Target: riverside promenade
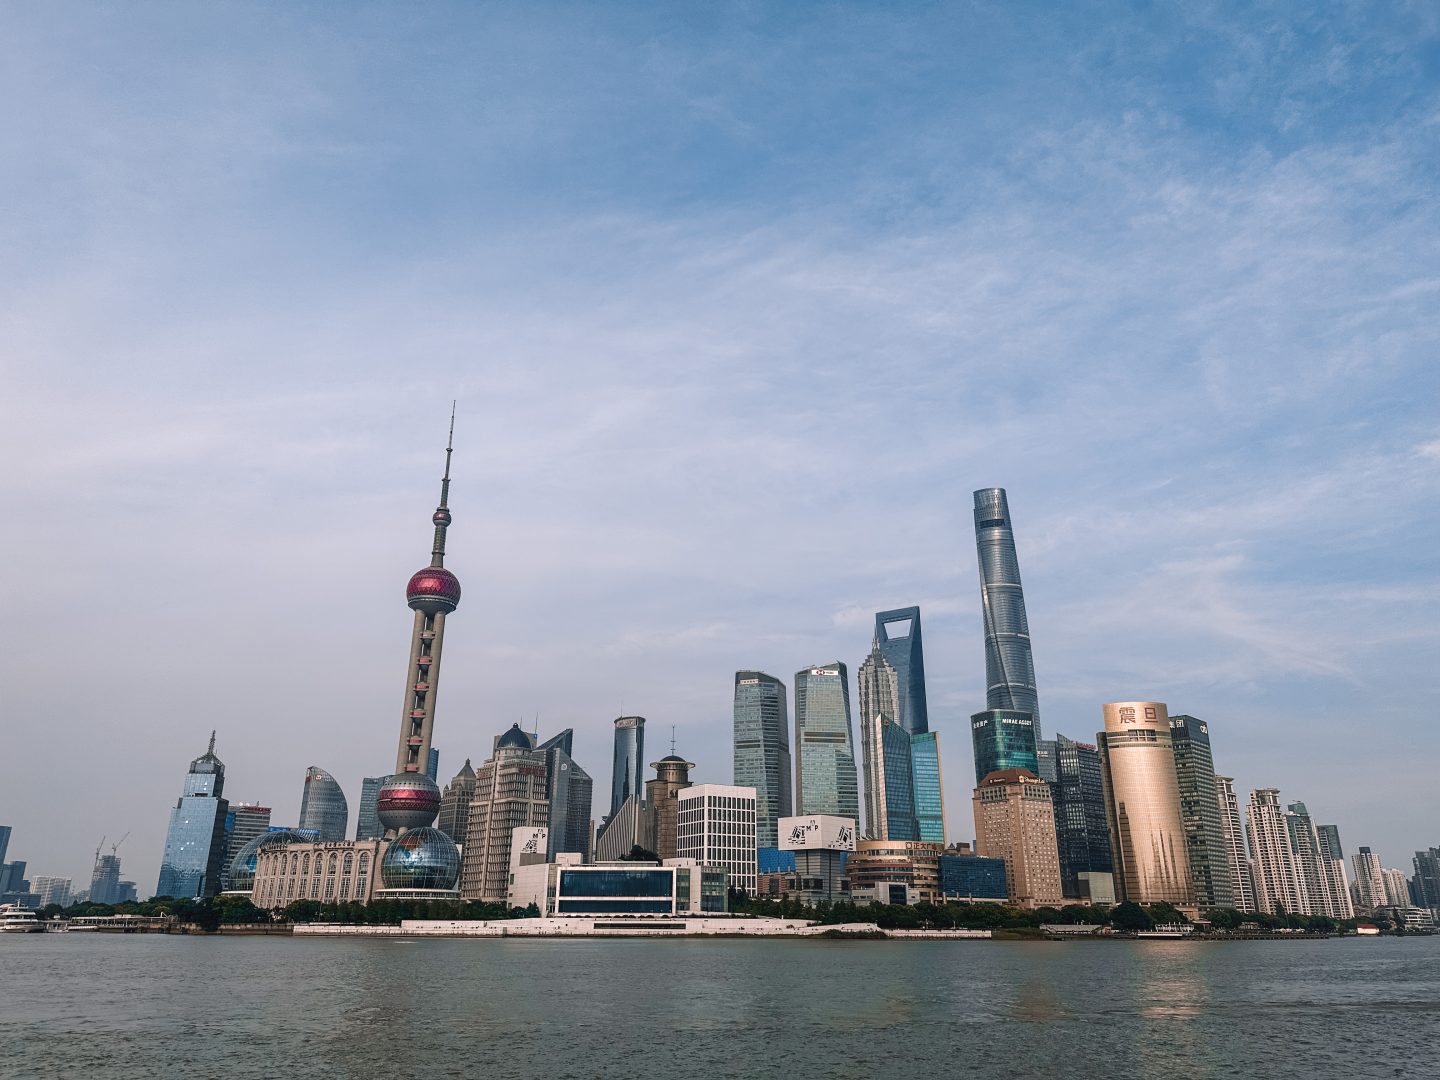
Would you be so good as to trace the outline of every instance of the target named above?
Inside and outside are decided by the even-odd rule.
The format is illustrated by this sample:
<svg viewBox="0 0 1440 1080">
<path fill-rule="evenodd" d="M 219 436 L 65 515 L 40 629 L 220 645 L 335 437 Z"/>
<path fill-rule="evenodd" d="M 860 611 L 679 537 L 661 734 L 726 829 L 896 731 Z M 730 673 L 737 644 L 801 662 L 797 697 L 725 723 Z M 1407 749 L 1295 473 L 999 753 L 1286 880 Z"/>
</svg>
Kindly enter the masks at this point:
<svg viewBox="0 0 1440 1080">
<path fill-rule="evenodd" d="M 990 930 L 882 930 L 876 923 L 820 924 L 804 920 L 757 917 L 678 918 L 670 917 L 587 917 L 575 916 L 482 921 L 466 920 L 405 920 L 398 926 L 364 926 L 316 923 L 295 925 L 294 936 L 473 937 L 818 937 L 826 935 L 857 935 L 902 939 L 955 940 L 990 939 Z"/>
</svg>

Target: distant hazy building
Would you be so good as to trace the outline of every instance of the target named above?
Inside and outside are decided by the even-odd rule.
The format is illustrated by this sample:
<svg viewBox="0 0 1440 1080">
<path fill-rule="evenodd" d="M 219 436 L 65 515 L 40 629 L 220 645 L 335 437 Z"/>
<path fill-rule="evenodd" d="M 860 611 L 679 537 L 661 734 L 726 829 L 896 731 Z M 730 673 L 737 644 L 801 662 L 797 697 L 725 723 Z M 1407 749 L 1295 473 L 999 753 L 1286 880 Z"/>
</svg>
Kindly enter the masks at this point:
<svg viewBox="0 0 1440 1080">
<path fill-rule="evenodd" d="M 1233 778 L 1216 775 L 1217 801 L 1220 812 L 1228 865 L 1231 875 L 1236 909 L 1242 912 L 1256 912 L 1257 908 L 1253 888 L 1251 871 L 1246 849 L 1245 835 Z"/>
<path fill-rule="evenodd" d="M 378 793 L 387 776 L 365 777 L 362 782 L 362 792 L 359 806 L 355 838 L 359 840 L 377 838 L 383 836 L 385 831 L 378 818 Z"/>
<path fill-rule="evenodd" d="M 547 797 L 549 804 L 548 856 L 553 859 L 560 851 L 577 853 L 587 860 L 590 856 L 591 823 L 593 808 L 593 779 L 573 758 L 573 729 L 567 728 L 537 747 L 546 755 L 547 783 Z"/>
<path fill-rule="evenodd" d="M 971 715 L 971 734 L 977 785 L 992 772 L 1020 769 L 1039 775 L 1036 738 L 1037 723 L 1030 714 L 1013 710 L 992 709 Z"/>
<path fill-rule="evenodd" d="M 170 815 L 162 863 L 155 895 L 179 898 L 209 897 L 219 893 L 226 849 L 225 825 L 229 806 L 223 795 L 225 767 L 214 753 L 214 735 L 212 731 L 208 752 L 191 762 L 180 797 Z"/>
<path fill-rule="evenodd" d="M 921 840 L 915 809 L 915 796 L 911 736 L 887 715 L 880 713 L 862 724 L 864 744 L 862 751 L 866 774 L 866 838 L 875 839 Z"/>
<path fill-rule="evenodd" d="M 977 855 L 1004 860 L 1010 902 L 1028 908 L 1060 905 L 1063 901 L 1054 812 L 1048 784 L 1027 770 L 1012 769 L 992 773 L 976 788 L 973 798 Z"/>
<path fill-rule="evenodd" d="M 298 828 L 315 831 L 322 842 L 340 841 L 346 838 L 348 819 L 348 803 L 338 782 L 325 770 L 315 766 L 311 766 L 306 770 L 299 817 Z"/>
<path fill-rule="evenodd" d="M 1337 892 L 1331 864 L 1313 821 L 1304 803 L 1296 801 L 1289 804 L 1284 815 L 1301 891 L 1302 912 L 1309 915 L 1324 916 L 1336 919 L 1345 919 L 1354 915 L 1348 896 L 1348 888 L 1343 888 Z"/>
<path fill-rule="evenodd" d="M 1053 786 L 1058 780 L 1057 744 L 1056 740 L 1036 739 L 1037 774 L 1040 778 Z"/>
<path fill-rule="evenodd" d="M 117 854 L 98 854 L 92 870 L 92 878 L 88 898 L 91 903 L 110 905 L 121 903 L 120 894 L 120 860 Z"/>
<path fill-rule="evenodd" d="M 757 837 L 761 847 L 776 847 L 778 818 L 790 816 L 793 806 L 791 783 L 792 764 L 786 688 L 783 681 L 763 672 L 746 670 L 735 673 L 733 708 L 733 779 L 735 785 L 755 788 L 757 795 Z"/>
<path fill-rule="evenodd" d="M 634 796 L 643 800 L 641 772 L 644 760 L 644 740 L 645 718 L 638 716 L 621 716 L 614 721 L 614 734 L 610 815 L 616 813 L 627 798 Z"/>
<path fill-rule="evenodd" d="M 1107 820 L 1099 754 L 1096 746 L 1059 735 L 1049 742 L 1051 770 L 1055 777 L 1050 789 L 1055 812 L 1057 847 L 1061 873 L 1062 895 L 1067 898 L 1095 902 L 1101 897 L 1114 895 L 1113 873 L 1114 869 Z"/>
<path fill-rule="evenodd" d="M 1308 907 L 1284 811 L 1280 802 L 1278 788 L 1262 788 L 1252 791 L 1247 811 L 1257 908 L 1268 915 L 1285 912 L 1305 914 Z"/>
<path fill-rule="evenodd" d="M 1029 715 L 1035 722 L 1035 739 L 1040 739 L 1038 699 L 1024 598 L 1006 492 L 1002 487 L 974 491 L 974 515 L 981 588 L 986 658 L 987 710 L 1008 710 Z"/>
<path fill-rule="evenodd" d="M 1181 817 L 1187 840 L 1188 856 L 1197 905 L 1201 911 L 1233 908 L 1235 904 L 1234 888 L 1217 788 L 1208 723 L 1189 715 L 1179 714 L 1170 717 L 1172 748 L 1180 796 Z"/>
<path fill-rule="evenodd" d="M 795 675 L 796 724 L 795 785 L 796 816 L 825 815 L 858 819 L 860 815 L 858 785 L 849 699 L 848 673 L 845 665 L 837 661 L 831 664 L 803 669 Z"/>
<path fill-rule="evenodd" d="M 729 872 L 729 886 L 755 896 L 757 885 L 756 827 L 756 800 L 754 788 L 740 786 L 701 784 L 678 791 L 677 845 L 679 856 L 705 866 L 722 867 Z"/>
<path fill-rule="evenodd" d="M 1440 913 L 1440 848 L 1433 847 L 1415 852 L 1413 863 L 1415 873 L 1412 879 L 1415 906 Z M 1338 836 L 1336 846 L 1338 850 Z"/>
<path fill-rule="evenodd" d="M 1152 701 L 1111 702 L 1103 706 L 1105 730 L 1097 734 L 1115 873 L 1116 896 L 1121 900 L 1145 904 L 1167 902 L 1183 910 L 1197 911 L 1181 809 L 1168 714 L 1165 704 Z"/>
<path fill-rule="evenodd" d="M 1382 873 L 1382 879 L 1387 907 L 1406 908 L 1410 906 L 1410 897 L 1407 878 L 1403 871 L 1397 868 L 1383 868 Z"/>
<path fill-rule="evenodd" d="M 476 775 L 468 757 L 462 768 L 445 787 L 442 793 L 436 827 L 461 846 L 465 843 L 471 803 L 475 797 Z"/>
<path fill-rule="evenodd" d="M 503 904 L 507 895 L 512 830 L 525 826 L 549 826 L 549 805 L 546 797 L 547 781 L 546 753 L 537 749 L 534 739 L 516 724 L 495 739 L 492 756 L 476 772 L 475 794 L 471 804 L 461 862 L 460 888 L 463 898 Z"/>
<path fill-rule="evenodd" d="M 678 833 L 679 793 L 692 785 L 688 771 L 696 765 L 672 754 L 651 765 L 658 775 L 645 784 L 645 812 L 649 818 L 649 845 L 644 845 L 662 860 L 678 858 Z M 761 804 L 757 796 L 757 837 Z"/>
<path fill-rule="evenodd" d="M 255 804 L 237 803 L 231 805 L 227 823 L 227 845 L 222 867 L 222 891 L 230 888 L 229 869 L 239 851 L 257 837 L 265 834 L 269 830 L 272 808 Z"/>
<path fill-rule="evenodd" d="M 785 817 L 779 823 L 779 850 L 793 854 L 794 861 L 794 891 L 790 894 L 804 904 L 813 904 L 848 899 L 849 883 L 846 872 L 848 855 L 855 850 L 857 823 L 853 819 L 817 815 L 809 817 Z"/>
<path fill-rule="evenodd" d="M 1362 845 L 1352 859 L 1355 875 L 1355 884 L 1358 906 L 1369 911 L 1386 905 L 1385 887 L 1380 857 L 1368 847 Z"/>
<path fill-rule="evenodd" d="M 71 904 L 71 893 L 72 879 L 55 876 L 37 875 L 31 880 L 30 891 L 38 896 L 38 907 L 43 908 L 52 905 L 67 907 Z"/>
</svg>

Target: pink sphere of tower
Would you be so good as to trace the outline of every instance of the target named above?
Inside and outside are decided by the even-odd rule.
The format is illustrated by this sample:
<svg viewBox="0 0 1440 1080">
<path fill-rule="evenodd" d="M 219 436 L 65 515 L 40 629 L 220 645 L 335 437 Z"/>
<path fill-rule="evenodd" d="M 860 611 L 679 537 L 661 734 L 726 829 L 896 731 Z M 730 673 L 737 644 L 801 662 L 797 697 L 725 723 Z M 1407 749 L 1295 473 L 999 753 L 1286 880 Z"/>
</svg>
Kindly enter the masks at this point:
<svg viewBox="0 0 1440 1080">
<path fill-rule="evenodd" d="M 427 567 L 416 572 L 409 580 L 407 587 L 407 603 L 410 608 L 430 614 L 449 613 L 457 609 L 461 594 L 461 586 L 455 575 L 443 567 Z"/>
<path fill-rule="evenodd" d="M 384 780 L 377 794 L 376 812 L 381 825 L 388 831 L 401 831 L 429 826 L 435 820 L 440 805 L 441 793 L 436 783 L 423 773 L 391 775 Z"/>
</svg>

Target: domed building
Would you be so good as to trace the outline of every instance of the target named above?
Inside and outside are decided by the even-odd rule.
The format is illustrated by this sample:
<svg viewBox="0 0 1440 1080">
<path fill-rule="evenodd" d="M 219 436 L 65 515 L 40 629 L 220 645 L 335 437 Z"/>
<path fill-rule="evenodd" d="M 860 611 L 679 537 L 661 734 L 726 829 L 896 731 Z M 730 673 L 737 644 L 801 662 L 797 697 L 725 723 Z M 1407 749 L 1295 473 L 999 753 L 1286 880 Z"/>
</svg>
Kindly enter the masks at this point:
<svg viewBox="0 0 1440 1080">
<path fill-rule="evenodd" d="M 381 877 L 383 888 L 377 894 L 378 898 L 441 899 L 457 897 L 460 868 L 459 853 L 453 841 L 438 829 L 423 827 L 406 831 L 390 843 L 381 861 Z M 441 894 L 435 896 L 420 894 Z"/>
<path fill-rule="evenodd" d="M 254 837 L 237 852 L 228 869 L 228 893 L 249 895 L 253 890 L 256 874 L 258 854 L 262 848 L 278 847 L 292 843 L 309 843 L 317 839 L 316 831 L 305 829 L 277 829 Z"/>
</svg>

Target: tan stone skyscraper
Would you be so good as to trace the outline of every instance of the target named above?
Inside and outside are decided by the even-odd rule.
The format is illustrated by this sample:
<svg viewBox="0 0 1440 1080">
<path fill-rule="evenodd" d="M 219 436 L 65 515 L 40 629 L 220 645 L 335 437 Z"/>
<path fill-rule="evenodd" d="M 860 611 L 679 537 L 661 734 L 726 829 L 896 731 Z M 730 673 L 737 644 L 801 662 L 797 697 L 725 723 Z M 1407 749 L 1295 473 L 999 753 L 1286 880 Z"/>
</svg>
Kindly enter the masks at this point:
<svg viewBox="0 0 1440 1080">
<path fill-rule="evenodd" d="M 1197 911 L 1181 812 L 1181 800 L 1173 753 L 1168 709 L 1164 703 L 1148 701 L 1106 703 L 1103 707 L 1105 730 L 1097 734 L 1109 827 L 1112 840 L 1117 898 L 1144 904 L 1167 902 L 1194 915 Z"/>
<path fill-rule="evenodd" d="M 1054 810 L 1048 784 L 1027 770 L 1009 769 L 989 773 L 974 791 L 973 800 L 977 855 L 1004 860 L 1009 901 L 1025 907 L 1056 906 L 1064 904 L 1058 856 Z"/>
</svg>

